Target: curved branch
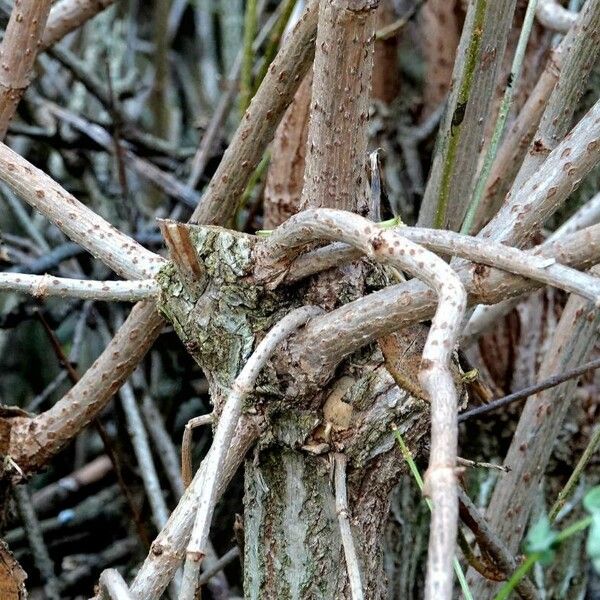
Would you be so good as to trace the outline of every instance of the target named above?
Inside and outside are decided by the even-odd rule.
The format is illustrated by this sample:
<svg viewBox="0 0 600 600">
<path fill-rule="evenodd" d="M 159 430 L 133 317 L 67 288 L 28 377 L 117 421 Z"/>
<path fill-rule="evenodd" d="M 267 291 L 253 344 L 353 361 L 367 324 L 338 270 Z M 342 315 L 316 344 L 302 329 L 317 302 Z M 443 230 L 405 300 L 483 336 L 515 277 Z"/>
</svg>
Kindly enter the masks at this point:
<svg viewBox="0 0 600 600">
<path fill-rule="evenodd" d="M 434 289 L 438 297 L 438 303 L 423 351 L 419 380 L 431 403 L 431 444 L 430 461 L 426 476 L 426 493 L 431 496 L 433 506 L 430 533 L 426 587 L 426 598 L 451 598 L 453 586 L 453 560 L 456 541 L 458 506 L 455 472 L 458 430 L 457 421 L 457 395 L 449 366 L 451 355 L 458 337 L 466 304 L 466 291 L 454 270 L 439 257 L 402 236 L 398 230 L 383 230 L 365 218 L 348 212 L 332 209 L 311 209 L 292 217 L 285 223 L 285 231 L 280 235 L 274 234 L 273 239 L 256 250 L 257 259 L 264 258 L 264 252 L 274 251 L 277 255 L 277 247 L 293 247 L 320 240 L 339 240 L 347 242 L 378 262 L 388 263 L 402 270 L 408 271 Z"/>
<path fill-rule="evenodd" d="M 539 22 L 547 28 L 560 33 L 567 33 L 577 19 L 578 13 L 568 10 L 557 2 L 557 0 L 538 0 L 538 5 L 536 11 L 536 16 Z"/>
<path fill-rule="evenodd" d="M 349 303 L 336 310 L 315 319 L 301 332 L 290 340 L 290 351 L 300 367 L 295 373 L 298 391 L 305 382 L 309 372 L 311 384 L 319 386 L 333 371 L 339 362 L 354 351 L 409 324 L 431 318 L 436 306 L 435 297 L 427 287 L 414 279 L 402 284 L 391 286 Z M 469 304 L 493 304 L 524 293 L 539 287 L 538 283 L 494 269 L 478 268 L 471 263 L 461 266 L 457 273 L 469 293 Z M 600 224 L 539 248 L 539 255 L 545 258 L 554 258 L 563 264 L 586 269 L 600 260 Z"/>
<path fill-rule="evenodd" d="M 204 468 L 200 494 L 197 501 L 197 512 L 187 552 L 180 598 L 184 600 L 194 600 L 200 566 L 205 555 L 211 521 L 215 506 L 218 499 L 217 493 L 223 477 L 223 466 L 233 439 L 242 411 L 242 405 L 247 396 L 252 392 L 258 375 L 277 347 L 282 341 L 311 318 L 323 312 L 319 307 L 306 306 L 290 312 L 270 330 L 260 343 L 235 380 L 218 422 L 211 448 L 203 462 Z"/>
<path fill-rule="evenodd" d="M 32 295 L 36 298 L 41 299 L 48 297 L 68 297 L 95 300 L 136 302 L 158 296 L 159 287 L 154 279 L 149 279 L 134 281 L 106 281 L 84 280 L 55 277 L 47 274 L 43 275 L 33 275 L 1 272 L 0 277 L 0 291 L 24 292 Z"/>
<path fill-rule="evenodd" d="M 88 20 L 115 2 L 115 0 L 60 0 L 51 9 L 41 41 L 41 48 L 44 50 L 58 41 L 68 34 L 81 26 Z"/>
<path fill-rule="evenodd" d="M 594 277 L 558 263 L 553 259 L 543 258 L 536 254 L 536 250 L 524 251 L 504 245 L 449 231 L 421 228 L 403 227 L 399 232 L 402 236 L 437 253 L 455 256 L 529 278 L 582 296 L 594 302 L 600 302 L 600 281 Z M 361 256 L 361 252 L 345 244 L 335 243 L 300 256 L 290 265 L 286 267 L 284 283 L 291 283 L 318 272 L 355 260 Z M 268 280 L 273 277 L 276 281 L 283 267 L 281 263 L 286 257 L 278 254 L 281 237 L 286 228 L 284 223 L 269 241 L 274 243 L 274 254 L 267 254 L 267 260 L 272 260 L 273 265 L 265 264 L 260 266 L 260 278 Z"/>
</svg>

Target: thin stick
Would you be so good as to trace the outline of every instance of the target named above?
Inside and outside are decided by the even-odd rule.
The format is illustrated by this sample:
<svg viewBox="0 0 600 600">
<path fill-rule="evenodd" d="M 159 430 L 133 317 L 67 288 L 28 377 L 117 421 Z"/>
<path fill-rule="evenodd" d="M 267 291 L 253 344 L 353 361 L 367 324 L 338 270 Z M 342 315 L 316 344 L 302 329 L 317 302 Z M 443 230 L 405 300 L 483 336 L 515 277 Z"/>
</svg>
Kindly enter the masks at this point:
<svg viewBox="0 0 600 600">
<path fill-rule="evenodd" d="M 597 194 L 582 206 L 568 219 L 559 227 L 554 231 L 547 241 L 549 242 L 554 241 L 564 236 L 575 232 L 600 222 L 600 193 Z"/>
<path fill-rule="evenodd" d="M 199 578 L 198 583 L 201 586 L 206 584 L 211 578 L 222 570 L 239 556 L 239 549 L 236 545 L 228 551 L 221 557 L 214 562 L 209 568 L 204 571 Z"/>
<path fill-rule="evenodd" d="M 0 276 L 0 291 L 7 291 L 27 293 L 38 299 L 44 299 L 48 297 L 77 298 L 89 300 L 120 301 L 135 302 L 157 297 L 159 290 L 158 285 L 154 279 L 149 279 L 134 281 L 105 281 L 70 279 L 46 275 L 33 275 L 2 272 Z"/>
<path fill-rule="evenodd" d="M 175 446 L 164 425 L 163 418 L 150 395 L 146 394 L 141 407 L 146 427 L 150 436 L 169 482 L 176 501 L 179 501 L 185 490 L 180 473 L 179 460 Z"/>
<path fill-rule="evenodd" d="M 241 74 L 240 91 L 240 110 L 242 115 L 248 107 L 252 96 L 253 86 L 253 65 L 254 53 L 252 48 L 257 26 L 257 0 L 247 0 L 245 10 L 244 26 L 243 55 Z"/>
<path fill-rule="evenodd" d="M 184 488 L 187 488 L 191 482 L 193 477 L 192 466 L 192 455 L 191 450 L 193 429 L 202 426 L 214 423 L 214 417 L 212 413 L 207 415 L 202 415 L 191 419 L 186 423 L 183 434 L 181 454 L 181 475 L 183 482 Z"/>
<path fill-rule="evenodd" d="M 32 504 L 29 493 L 25 485 L 19 485 L 14 487 L 14 492 L 23 524 L 36 566 L 45 581 L 44 590 L 50 600 L 58 600 L 60 596 L 58 582 L 54 573 L 54 566 L 43 538 L 42 530 L 38 519 Z"/>
<path fill-rule="evenodd" d="M 142 479 L 151 509 L 154 525 L 160 531 L 167 521 L 169 513 L 163 494 L 149 444 L 148 439 L 131 384 L 126 381 L 118 392 L 125 415 L 129 434 L 139 468 L 139 472 Z"/>
<path fill-rule="evenodd" d="M 338 453 L 334 453 L 335 475 L 334 474 L 335 488 L 335 498 L 336 512 L 338 516 L 338 520 L 350 586 L 351 596 L 352 600 L 363 600 L 364 596 L 360 566 L 352 534 L 349 516 L 346 482 L 346 476 L 347 458 L 344 454 Z"/>
<path fill-rule="evenodd" d="M 600 425 L 596 425 L 592 433 L 592 435 L 584 451 L 567 482 L 564 487 L 560 491 L 556 500 L 549 512 L 549 520 L 554 521 L 572 493 L 581 475 L 600 444 Z"/>
<path fill-rule="evenodd" d="M 501 471 L 502 472 L 507 472 L 510 470 L 507 466 L 467 459 L 461 457 L 457 457 L 457 464 L 467 467 L 474 468 L 482 468 Z"/>
<path fill-rule="evenodd" d="M 491 556 L 499 569 L 508 577 L 519 565 L 502 541 L 490 527 L 486 520 L 477 509 L 462 487 L 459 491 L 459 508 L 461 520 L 473 533 L 480 548 Z M 521 598 L 529 600 L 539 600 L 539 595 L 534 585 L 527 579 L 522 579 L 517 588 Z"/>
<path fill-rule="evenodd" d="M 120 573 L 115 569 L 105 569 L 101 574 L 99 579 L 100 593 L 100 597 L 103 600 L 134 600 L 134 596 L 131 593 L 126 583 Z"/>
<path fill-rule="evenodd" d="M 255 381 L 263 367 L 273 354 L 279 343 L 311 318 L 321 313 L 323 309 L 307 306 L 292 311 L 274 326 L 258 345 L 256 349 L 235 380 L 218 423 L 211 448 L 202 465 L 206 464 L 196 515 L 190 541 L 187 548 L 183 582 L 181 589 L 181 600 L 193 600 L 197 584 L 200 565 L 205 555 L 211 521 L 217 499 L 217 490 L 222 478 L 222 466 L 225 460 L 240 417 L 244 400 L 253 390 Z"/>
<path fill-rule="evenodd" d="M 544 390 L 554 387 L 564 382 L 586 373 L 586 372 L 600 368 L 600 359 L 596 359 L 562 373 L 548 378 L 538 383 L 498 399 L 492 401 L 488 404 L 471 409 L 460 414 L 458 418 L 458 422 L 463 422 L 473 417 L 482 415 L 502 407 L 527 398 L 532 395 Z"/>
<path fill-rule="evenodd" d="M 41 41 L 41 48 L 45 49 L 57 42 L 69 33 L 80 27 L 87 21 L 112 4 L 116 0 L 59 0 L 51 9 Z"/>
</svg>

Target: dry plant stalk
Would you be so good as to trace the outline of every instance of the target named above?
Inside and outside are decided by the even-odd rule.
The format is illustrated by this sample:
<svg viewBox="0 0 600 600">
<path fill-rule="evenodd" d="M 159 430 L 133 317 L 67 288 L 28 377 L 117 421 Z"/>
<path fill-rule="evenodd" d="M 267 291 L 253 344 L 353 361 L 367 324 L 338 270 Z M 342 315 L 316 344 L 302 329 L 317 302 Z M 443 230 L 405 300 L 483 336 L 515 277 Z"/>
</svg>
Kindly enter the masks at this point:
<svg viewBox="0 0 600 600">
<path fill-rule="evenodd" d="M 0 140 L 4 139 L 10 122 L 22 97 L 30 82 L 31 72 L 40 46 L 40 42 L 50 10 L 51 0 L 16 0 L 0 48 L 0 60 L 2 67 L 0 71 Z"/>
<path fill-rule="evenodd" d="M 438 149 L 435 153 L 418 220 L 419 225 L 456 230 L 460 229 L 471 195 L 479 159 L 478 152 L 495 91 L 498 72 L 501 66 L 516 4 L 515 0 L 477 0 L 469 3 L 455 62 L 453 74 L 454 83 L 438 135 Z"/>
<path fill-rule="evenodd" d="M 459 26 L 456 14 L 456 2 L 452 0 L 428 0 L 421 10 L 420 21 L 421 38 L 423 42 L 426 73 L 424 84 L 424 116 L 430 115 L 446 98 L 450 87 L 455 56 L 459 41 Z"/>
<path fill-rule="evenodd" d="M 362 586 L 360 567 L 351 528 L 348 504 L 346 480 L 347 456 L 336 452 L 333 456 L 334 464 L 335 497 L 337 514 L 339 523 L 347 570 L 349 578 L 352 600 L 363 600 L 364 596 Z"/>
</svg>

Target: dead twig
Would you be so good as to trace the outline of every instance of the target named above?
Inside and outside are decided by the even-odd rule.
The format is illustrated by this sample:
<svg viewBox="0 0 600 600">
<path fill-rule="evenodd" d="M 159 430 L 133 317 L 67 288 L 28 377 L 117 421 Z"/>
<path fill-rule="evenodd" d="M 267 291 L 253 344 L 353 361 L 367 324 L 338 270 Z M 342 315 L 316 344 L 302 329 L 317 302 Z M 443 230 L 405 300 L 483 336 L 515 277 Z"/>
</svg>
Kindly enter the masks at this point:
<svg viewBox="0 0 600 600">
<path fill-rule="evenodd" d="M 346 473 L 347 459 L 345 455 L 338 453 L 334 453 L 333 457 L 334 461 L 335 501 L 346 565 L 350 586 L 352 600 L 362 600 L 364 597 L 362 586 L 362 580 L 359 562 L 351 529 L 348 506 L 347 492 L 346 487 Z"/>
</svg>

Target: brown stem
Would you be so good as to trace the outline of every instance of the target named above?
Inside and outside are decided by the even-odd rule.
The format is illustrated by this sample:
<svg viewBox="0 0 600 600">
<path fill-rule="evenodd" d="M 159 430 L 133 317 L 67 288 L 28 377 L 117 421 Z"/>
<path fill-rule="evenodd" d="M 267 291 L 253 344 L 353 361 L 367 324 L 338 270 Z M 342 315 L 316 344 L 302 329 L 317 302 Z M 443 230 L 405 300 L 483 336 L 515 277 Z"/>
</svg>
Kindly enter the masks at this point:
<svg viewBox="0 0 600 600">
<path fill-rule="evenodd" d="M 51 6 L 51 0 L 19 0 L 14 6 L 0 48 L 0 60 L 2 64 L 0 71 L 0 140 L 4 139 L 10 122 L 24 93 L 30 82 L 31 73 Z"/>
</svg>

